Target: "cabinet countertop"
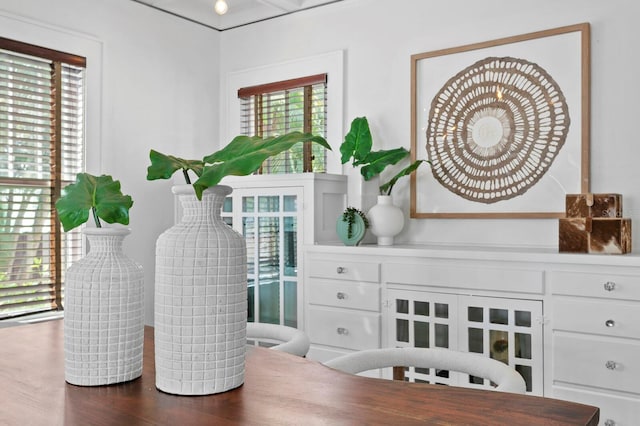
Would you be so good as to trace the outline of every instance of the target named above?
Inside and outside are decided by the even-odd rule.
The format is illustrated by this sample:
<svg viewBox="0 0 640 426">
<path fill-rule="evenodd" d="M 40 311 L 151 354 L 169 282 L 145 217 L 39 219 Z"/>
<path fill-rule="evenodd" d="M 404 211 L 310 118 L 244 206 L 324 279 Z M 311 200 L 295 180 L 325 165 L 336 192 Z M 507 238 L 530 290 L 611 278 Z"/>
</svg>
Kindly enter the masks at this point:
<svg viewBox="0 0 640 426">
<path fill-rule="evenodd" d="M 622 254 L 598 254 L 558 253 L 557 248 L 547 247 L 462 245 L 446 244 L 401 244 L 390 246 L 380 246 L 373 244 L 368 244 L 357 246 L 346 246 L 338 243 L 334 244 L 324 244 L 306 245 L 305 250 L 321 253 L 343 255 L 349 254 L 356 255 L 392 257 L 425 257 L 443 259 L 463 259 L 476 260 L 537 263 L 572 264 L 616 266 L 640 267 L 640 254 L 636 253 Z"/>
</svg>

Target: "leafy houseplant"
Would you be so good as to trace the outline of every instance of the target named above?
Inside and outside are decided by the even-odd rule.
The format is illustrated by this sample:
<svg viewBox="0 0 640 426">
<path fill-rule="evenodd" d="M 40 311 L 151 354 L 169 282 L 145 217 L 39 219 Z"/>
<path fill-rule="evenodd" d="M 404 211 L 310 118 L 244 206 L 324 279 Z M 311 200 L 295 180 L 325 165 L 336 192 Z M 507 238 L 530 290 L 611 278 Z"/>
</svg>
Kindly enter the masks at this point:
<svg viewBox="0 0 640 426">
<path fill-rule="evenodd" d="M 151 150 L 150 155 L 151 164 L 147 170 L 147 180 L 168 179 L 178 170 L 182 170 L 186 183 L 191 184 L 188 172 L 192 171 L 198 178 L 193 184 L 197 199 L 201 199 L 204 190 L 217 184 L 226 176 L 231 175 L 242 176 L 251 174 L 258 170 L 264 161 L 270 157 L 287 150 L 298 142 L 311 141 L 317 143 L 330 150 L 328 142 L 322 137 L 308 133 L 292 132 L 280 136 L 265 138 L 255 136 L 251 137 L 242 135 L 234 138 L 230 143 L 220 150 L 199 160 L 186 160 Z"/>
<path fill-rule="evenodd" d="M 346 163 L 351 159 L 351 163 L 353 167 L 361 166 L 360 172 L 366 182 L 367 181 L 378 175 L 388 166 L 396 164 L 411 154 L 403 147 L 388 150 L 372 151 L 373 141 L 368 122 L 366 117 L 357 117 L 352 121 L 350 130 L 340 148 L 342 165 Z M 381 195 L 391 195 L 392 190 L 397 181 L 402 177 L 410 174 L 414 171 L 424 162 L 429 162 L 426 160 L 417 160 L 401 170 L 388 181 L 380 186 L 379 189 Z"/>
<path fill-rule="evenodd" d="M 233 332 L 225 333 L 220 329 L 235 330 L 246 326 L 247 312 L 247 246 L 245 238 L 222 221 L 221 210 L 225 198 L 233 191 L 229 186 L 217 184 L 227 175 L 244 176 L 257 171 L 265 160 L 290 148 L 298 142 L 312 141 L 330 149 L 325 139 L 311 134 L 293 132 L 282 136 L 267 138 L 238 136 L 222 149 L 199 160 L 186 160 L 152 151 L 150 155 L 151 164 L 147 170 L 147 180 L 168 179 L 178 170 L 182 170 L 187 185 L 175 186 L 172 190 L 178 197 L 184 213 L 180 221 L 162 233 L 156 241 L 155 305 L 154 316 L 156 348 L 167 348 L 156 352 L 156 387 L 164 392 L 183 395 L 200 395 L 224 392 L 243 384 L 246 340 L 244 333 Z M 194 318 L 195 312 L 202 312 L 197 319 L 202 323 L 187 334 L 192 337 L 186 338 L 173 324 L 195 324 Z M 214 294 L 222 294 L 231 296 L 209 298 L 198 297 L 205 285 Z M 175 294 L 190 294 L 196 297 L 170 297 Z M 192 185 L 189 173 L 198 177 Z M 179 376 L 181 380 L 176 380 L 176 360 Z M 183 277 L 199 277 L 190 280 Z"/>
<path fill-rule="evenodd" d="M 347 207 L 339 217 L 336 223 L 336 232 L 340 240 L 347 246 L 357 246 L 361 242 L 365 235 L 366 231 L 369 227 L 369 221 L 365 213 L 358 209 L 353 207 Z"/>
<path fill-rule="evenodd" d="M 96 176 L 86 173 L 79 173 L 76 177 L 76 182 L 64 188 L 63 196 L 56 201 L 56 211 L 65 231 L 71 230 L 89 220 L 89 212 L 92 212 L 96 227 L 85 227 L 83 233 L 89 241 L 89 250 L 84 257 L 73 263 L 66 271 L 64 298 L 65 319 L 64 324 L 65 380 L 71 384 L 83 386 L 104 385 L 132 380 L 142 375 L 142 354 L 144 330 L 144 272 L 142 266 L 125 255 L 123 251 L 123 239 L 131 232 L 127 228 L 101 227 L 101 219 L 108 223 L 129 224 L 129 210 L 133 204 L 132 198 L 121 193 L 120 182 L 107 175 Z"/>
<path fill-rule="evenodd" d="M 58 199 L 55 205 L 61 222 L 66 232 L 88 221 L 90 210 L 97 228 L 101 227 L 100 218 L 109 223 L 119 223 L 125 225 L 129 225 L 129 210 L 133 204 L 132 197 L 121 194 L 120 181 L 114 181 L 112 177 L 108 175 L 95 176 L 87 173 L 79 173 L 76 177 L 76 182 L 64 188 L 62 197 Z"/>
<path fill-rule="evenodd" d="M 347 237 L 352 239 L 353 233 L 353 226 L 355 222 L 355 216 L 357 215 L 361 217 L 364 223 L 365 229 L 369 228 L 369 222 L 365 214 L 360 210 L 356 208 L 352 207 L 347 207 L 342 214 L 342 220 L 347 223 Z"/>
</svg>

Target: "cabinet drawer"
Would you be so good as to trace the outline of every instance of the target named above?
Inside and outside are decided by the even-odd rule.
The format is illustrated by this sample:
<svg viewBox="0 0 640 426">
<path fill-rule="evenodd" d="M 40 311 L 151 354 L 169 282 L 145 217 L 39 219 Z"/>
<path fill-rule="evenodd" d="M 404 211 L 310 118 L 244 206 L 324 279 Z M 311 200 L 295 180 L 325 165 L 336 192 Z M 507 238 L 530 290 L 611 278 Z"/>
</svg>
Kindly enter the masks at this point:
<svg viewBox="0 0 640 426">
<path fill-rule="evenodd" d="M 544 293 L 544 279 L 543 272 L 539 270 L 516 269 L 483 267 L 469 267 L 458 264 L 445 265 L 441 264 L 430 264 L 414 263 L 410 264 L 392 263 L 385 263 L 383 267 L 383 274 L 385 282 L 393 284 L 427 285 L 433 287 L 454 287 L 467 289 L 540 294 Z"/>
<path fill-rule="evenodd" d="M 606 393 L 584 391 L 559 387 L 553 387 L 553 397 L 556 398 L 580 403 L 595 406 L 600 408 L 600 425 L 623 426 L 633 426 L 637 425 L 640 418 L 640 399 L 621 397 L 606 394 Z"/>
<path fill-rule="evenodd" d="M 308 284 L 308 302 L 312 304 L 324 305 L 352 309 L 360 309 L 378 312 L 380 311 L 380 288 L 378 284 L 374 284 L 358 282 L 347 282 L 331 280 L 322 280 L 312 279 Z"/>
<path fill-rule="evenodd" d="M 640 341 L 614 341 L 610 339 L 599 339 L 593 336 L 585 336 L 562 333 L 555 333 L 553 337 L 554 370 L 553 374 L 554 380 L 569 383 L 640 394 Z"/>
<path fill-rule="evenodd" d="M 628 275 L 604 274 L 580 273 L 556 271 L 549 274 L 552 294 L 567 295 L 574 295 L 612 299 L 635 300 L 640 301 L 640 276 Z"/>
<path fill-rule="evenodd" d="M 308 324 L 307 329 L 311 343 L 322 344 L 339 348 L 358 350 L 378 348 L 380 343 L 380 314 L 342 311 L 311 306 L 308 309 Z"/>
<path fill-rule="evenodd" d="M 556 297 L 553 303 L 553 328 L 569 331 L 598 334 L 609 336 L 632 338 L 640 339 L 640 304 L 634 304 L 612 301 L 604 302 L 592 299 L 577 300 L 560 298 Z"/>
<path fill-rule="evenodd" d="M 358 281 L 373 282 L 378 283 L 380 280 L 380 267 L 378 263 L 344 261 L 322 260 L 316 260 L 311 258 L 307 264 L 308 274 L 310 277 Z"/>
</svg>

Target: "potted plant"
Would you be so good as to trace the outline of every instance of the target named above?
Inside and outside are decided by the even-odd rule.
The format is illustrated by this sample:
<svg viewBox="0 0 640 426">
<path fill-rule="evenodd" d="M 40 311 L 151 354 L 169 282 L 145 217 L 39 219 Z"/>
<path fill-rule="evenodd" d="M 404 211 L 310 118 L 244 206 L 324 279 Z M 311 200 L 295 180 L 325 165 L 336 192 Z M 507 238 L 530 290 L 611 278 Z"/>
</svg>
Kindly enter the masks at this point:
<svg viewBox="0 0 640 426">
<path fill-rule="evenodd" d="M 367 181 L 381 174 L 387 167 L 398 163 L 409 156 L 409 151 L 402 147 L 388 150 L 372 151 L 373 141 L 367 118 L 363 117 L 358 117 L 352 120 L 350 130 L 340 148 L 342 165 L 350 161 L 353 167 L 360 167 L 360 172 L 366 182 Z M 369 210 L 368 215 L 370 221 L 371 231 L 377 238 L 379 245 L 392 245 L 394 236 L 400 232 L 404 225 L 404 215 L 400 209 L 392 203 L 391 192 L 399 179 L 412 173 L 423 163 L 428 163 L 428 160 L 416 160 L 396 173 L 391 179 L 379 186 L 378 203 Z"/>
<path fill-rule="evenodd" d="M 102 228 L 101 218 L 108 223 L 119 223 L 125 225 L 129 225 L 129 210 L 133 204 L 132 197 L 121 194 L 120 181 L 114 181 L 112 177 L 108 175 L 95 176 L 87 173 L 79 173 L 76 177 L 76 182 L 65 187 L 62 191 L 62 195 L 55 204 L 58 217 L 63 226 L 65 233 L 87 222 L 91 211 L 96 228 Z"/>
<path fill-rule="evenodd" d="M 337 223 L 336 229 L 339 237 L 345 245 L 358 245 L 363 238 L 369 226 L 369 222 L 364 212 L 354 207 L 347 207 L 343 212 Z"/>
<path fill-rule="evenodd" d="M 396 164 L 410 155 L 409 151 L 402 147 L 389 150 L 372 151 L 373 140 L 367 118 L 365 117 L 358 117 L 352 120 L 350 130 L 346 136 L 340 147 L 342 165 L 351 160 L 352 167 L 360 167 L 360 173 L 366 182 L 377 176 L 389 166 Z M 402 177 L 409 175 L 427 160 L 416 160 L 401 170 L 388 181 L 379 186 L 380 195 L 391 195 L 392 190 L 397 181 Z"/>
<path fill-rule="evenodd" d="M 156 388 L 169 393 L 184 395 L 203 395 L 223 392 L 240 386 L 244 380 L 244 356 L 246 344 L 247 295 L 246 240 L 222 221 L 220 211 L 225 198 L 233 189 L 219 183 L 223 177 L 230 175 L 242 176 L 256 172 L 265 160 L 286 150 L 298 142 L 312 141 L 330 149 L 325 138 L 293 131 L 281 136 L 268 138 L 237 136 L 224 148 L 199 160 L 187 160 L 154 151 L 150 152 L 151 165 L 147 168 L 147 180 L 168 179 L 180 169 L 187 184 L 174 187 L 172 192 L 177 193 L 184 212 L 182 220 L 159 236 L 156 245 L 155 298 L 155 330 Z M 187 333 L 181 333 L 174 324 L 193 324 Z M 192 184 L 190 174 L 197 178 Z"/>
<path fill-rule="evenodd" d="M 124 254 L 122 248 L 123 239 L 131 232 L 126 228 L 114 227 L 102 227 L 101 221 L 129 225 L 129 210 L 133 204 L 131 197 L 121 193 L 120 182 L 107 175 L 96 176 L 86 173 L 79 173 L 76 178 L 76 182 L 65 187 L 56 203 L 56 209 L 64 230 L 69 231 L 87 222 L 91 213 L 96 227 L 85 227 L 82 232 L 88 239 L 90 249 L 86 256 L 70 266 L 66 272 L 65 291 L 64 349 L 65 353 L 65 380 L 71 384 L 87 386 L 104 385 L 132 380 L 142 375 L 144 324 L 144 276 L 142 267 Z"/>
<path fill-rule="evenodd" d="M 280 136 L 265 138 L 254 136 L 237 136 L 227 145 L 222 149 L 199 160 L 187 160 L 164 154 L 151 150 L 150 155 L 151 164 L 147 170 L 147 180 L 168 179 L 178 170 L 182 170 L 186 183 L 191 184 L 188 172 L 192 171 L 199 178 L 192 184 L 198 200 L 201 200 L 203 191 L 208 188 L 216 185 L 227 175 L 243 176 L 251 174 L 258 170 L 265 160 L 289 149 L 297 143 L 307 141 L 315 142 L 330 150 L 332 149 L 323 137 L 307 133 L 291 132 Z"/>
</svg>

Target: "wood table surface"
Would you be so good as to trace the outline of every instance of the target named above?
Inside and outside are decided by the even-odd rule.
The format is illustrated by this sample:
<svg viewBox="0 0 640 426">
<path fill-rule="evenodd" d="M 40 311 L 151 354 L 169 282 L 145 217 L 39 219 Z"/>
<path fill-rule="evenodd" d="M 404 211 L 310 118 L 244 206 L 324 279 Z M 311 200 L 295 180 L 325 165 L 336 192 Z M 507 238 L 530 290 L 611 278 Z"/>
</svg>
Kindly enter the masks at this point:
<svg viewBox="0 0 640 426">
<path fill-rule="evenodd" d="M 0 425 L 178 425 L 387 425 L 400 426 L 418 424 L 441 425 L 598 425 L 599 408 L 553 399 L 465 388 L 410 383 L 354 376 L 337 371 L 311 360 L 264 348 L 250 348 L 247 353 L 245 382 L 243 386 L 224 393 L 205 396 L 177 396 L 164 393 L 155 389 L 155 377 L 152 328 L 145 327 L 144 367 L 142 377 L 123 384 L 94 387 L 81 387 L 68 384 L 64 381 L 63 326 L 61 320 L 0 329 Z"/>
</svg>

